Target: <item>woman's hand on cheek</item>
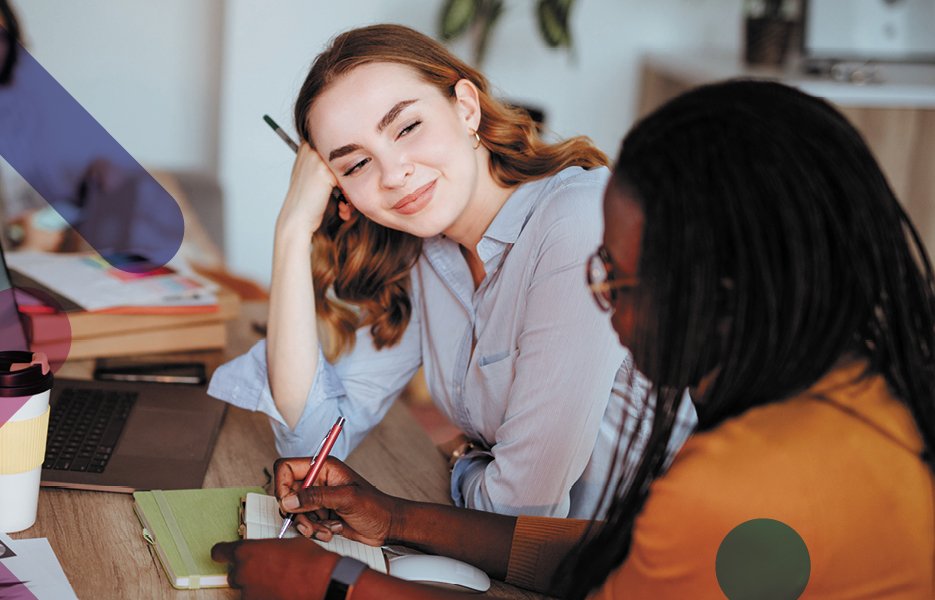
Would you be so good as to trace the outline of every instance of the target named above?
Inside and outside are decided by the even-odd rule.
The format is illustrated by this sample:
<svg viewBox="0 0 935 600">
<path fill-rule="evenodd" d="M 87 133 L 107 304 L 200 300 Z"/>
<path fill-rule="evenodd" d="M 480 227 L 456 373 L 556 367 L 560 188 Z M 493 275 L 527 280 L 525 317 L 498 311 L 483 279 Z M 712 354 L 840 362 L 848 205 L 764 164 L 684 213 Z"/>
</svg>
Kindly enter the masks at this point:
<svg viewBox="0 0 935 600">
<path fill-rule="evenodd" d="M 229 587 L 241 590 L 243 600 L 317 600 L 323 597 L 329 583 L 331 573 L 339 557 L 323 549 L 315 543 L 304 538 L 293 538 L 288 540 L 248 540 L 218 543 L 212 548 L 211 555 L 214 561 L 231 563 L 228 578 Z"/>
<path fill-rule="evenodd" d="M 291 177 L 290 186 L 277 223 L 277 228 L 297 226 L 307 229 L 309 233 L 314 232 L 320 225 L 333 189 L 338 185 L 336 178 L 317 151 L 311 148 L 307 142 L 303 142 L 299 148 Z"/>
</svg>

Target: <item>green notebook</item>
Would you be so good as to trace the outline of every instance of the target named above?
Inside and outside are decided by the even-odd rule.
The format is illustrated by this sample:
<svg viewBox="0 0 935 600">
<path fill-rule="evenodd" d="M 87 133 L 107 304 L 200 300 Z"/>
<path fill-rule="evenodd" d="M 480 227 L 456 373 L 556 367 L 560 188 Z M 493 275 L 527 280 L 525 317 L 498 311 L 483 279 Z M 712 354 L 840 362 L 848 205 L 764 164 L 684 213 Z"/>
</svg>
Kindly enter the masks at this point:
<svg viewBox="0 0 935 600">
<path fill-rule="evenodd" d="M 237 541 L 239 522 L 237 511 L 232 509 L 249 493 L 264 494 L 262 487 L 250 487 L 134 492 L 134 508 L 144 528 L 143 535 L 155 548 L 172 586 L 181 589 L 197 589 L 203 587 L 226 587 L 228 567 L 226 563 L 216 563 L 211 559 L 210 550 L 215 543 L 225 541 Z"/>
</svg>

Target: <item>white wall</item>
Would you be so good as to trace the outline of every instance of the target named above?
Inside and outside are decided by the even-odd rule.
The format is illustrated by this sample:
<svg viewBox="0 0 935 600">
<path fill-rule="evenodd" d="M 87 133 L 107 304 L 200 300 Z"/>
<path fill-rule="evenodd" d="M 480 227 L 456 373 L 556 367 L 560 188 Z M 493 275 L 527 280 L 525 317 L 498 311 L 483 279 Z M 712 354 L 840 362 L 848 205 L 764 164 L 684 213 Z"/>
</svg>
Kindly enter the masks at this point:
<svg viewBox="0 0 935 600">
<path fill-rule="evenodd" d="M 265 125 L 261 117 L 266 112 L 292 134 L 291 104 L 313 58 L 335 34 L 352 27 L 385 21 L 406 24 L 434 36 L 441 0 L 356 0 L 350 3 L 321 0 L 82 0 L 14 0 L 34 55 L 132 154 L 149 167 L 218 171 L 226 193 L 228 262 L 231 269 L 265 283 L 269 281 L 274 221 L 288 185 L 292 153 Z M 484 70 L 503 96 L 545 108 L 550 127 L 561 136 L 588 134 L 606 152 L 613 156 L 635 113 L 639 56 L 647 49 L 740 48 L 742 0 L 578 0 L 573 17 L 574 55 L 545 48 L 535 29 L 532 0 L 506 0 L 507 9 L 492 38 Z M 455 50 L 467 57 L 467 44 L 460 43 Z"/>
<path fill-rule="evenodd" d="M 145 166 L 192 170 L 216 170 L 217 161 L 218 112 L 223 0 L 83 0 L 10 0 L 20 20 L 28 50 L 130 154 Z"/>
</svg>

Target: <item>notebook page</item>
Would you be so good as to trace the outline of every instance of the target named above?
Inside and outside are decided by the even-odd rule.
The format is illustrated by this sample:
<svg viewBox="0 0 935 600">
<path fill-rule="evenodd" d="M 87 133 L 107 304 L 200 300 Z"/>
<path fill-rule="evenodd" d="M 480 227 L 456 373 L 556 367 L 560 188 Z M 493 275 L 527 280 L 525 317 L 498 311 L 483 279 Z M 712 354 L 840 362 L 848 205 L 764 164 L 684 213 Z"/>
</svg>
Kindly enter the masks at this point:
<svg viewBox="0 0 935 600">
<path fill-rule="evenodd" d="M 248 493 L 244 518 L 247 529 L 245 539 L 254 539 L 277 538 L 283 521 L 279 513 L 279 505 L 275 497 L 264 495 Z M 291 527 L 284 534 L 283 538 L 291 538 L 299 535 L 295 529 Z"/>
<path fill-rule="evenodd" d="M 248 493 L 244 518 L 246 526 L 246 539 L 274 538 L 278 536 L 283 520 L 279 513 L 279 504 L 275 497 L 257 494 Z M 318 540 L 313 540 L 325 549 L 340 555 L 352 557 L 363 562 L 373 569 L 383 573 L 387 572 L 386 561 L 382 551 L 379 547 L 370 546 L 335 534 L 330 542 L 325 542 Z M 294 528 L 289 528 L 283 538 L 291 538 L 299 535 Z"/>
</svg>

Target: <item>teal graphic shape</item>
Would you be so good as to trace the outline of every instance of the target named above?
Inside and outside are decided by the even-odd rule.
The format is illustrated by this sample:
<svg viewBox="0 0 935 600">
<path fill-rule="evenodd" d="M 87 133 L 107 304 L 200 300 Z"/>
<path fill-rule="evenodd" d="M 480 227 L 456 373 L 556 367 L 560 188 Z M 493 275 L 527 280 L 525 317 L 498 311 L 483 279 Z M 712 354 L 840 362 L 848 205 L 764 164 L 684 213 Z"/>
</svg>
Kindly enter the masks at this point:
<svg viewBox="0 0 935 600">
<path fill-rule="evenodd" d="M 754 519 L 737 526 L 723 540 L 718 550 L 715 567 L 718 583 L 729 600 L 796 600 L 804 592 L 809 580 L 811 563 L 808 549 L 803 539 L 794 529 L 779 521 L 771 519 Z"/>
</svg>

